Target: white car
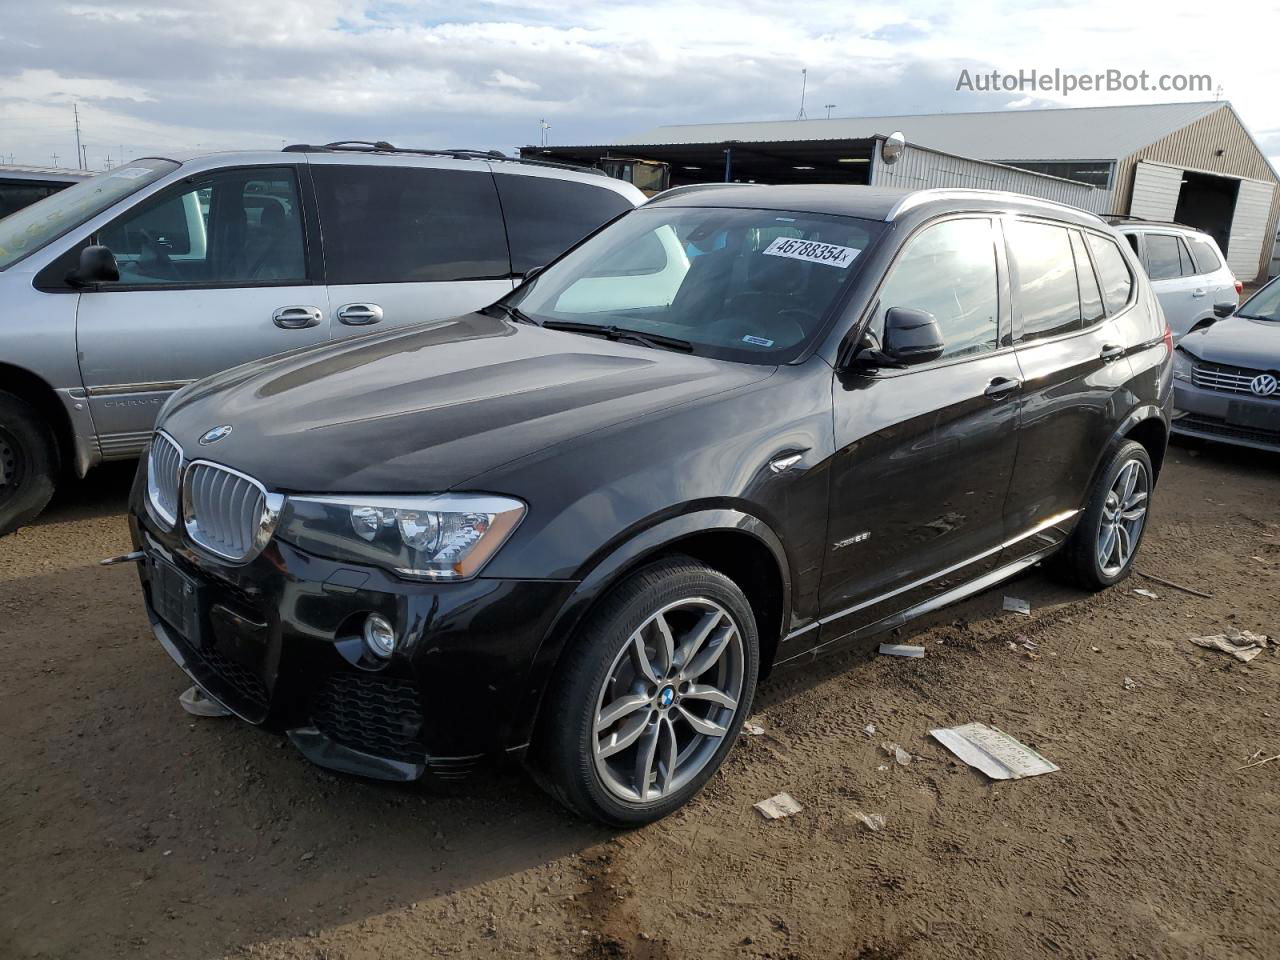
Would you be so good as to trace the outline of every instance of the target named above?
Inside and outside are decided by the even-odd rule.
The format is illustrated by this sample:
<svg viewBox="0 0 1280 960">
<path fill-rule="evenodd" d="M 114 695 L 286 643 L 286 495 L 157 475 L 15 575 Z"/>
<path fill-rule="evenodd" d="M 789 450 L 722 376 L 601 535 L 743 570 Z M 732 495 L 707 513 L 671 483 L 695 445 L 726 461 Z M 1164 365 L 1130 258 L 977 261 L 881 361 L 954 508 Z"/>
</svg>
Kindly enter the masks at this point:
<svg viewBox="0 0 1280 960">
<path fill-rule="evenodd" d="M 1116 229 L 1124 235 L 1145 267 L 1176 340 L 1195 328 L 1212 323 L 1238 306 L 1243 287 L 1226 264 L 1223 254 L 1212 236 L 1195 228 L 1179 224 L 1127 220 L 1114 223 Z"/>
</svg>

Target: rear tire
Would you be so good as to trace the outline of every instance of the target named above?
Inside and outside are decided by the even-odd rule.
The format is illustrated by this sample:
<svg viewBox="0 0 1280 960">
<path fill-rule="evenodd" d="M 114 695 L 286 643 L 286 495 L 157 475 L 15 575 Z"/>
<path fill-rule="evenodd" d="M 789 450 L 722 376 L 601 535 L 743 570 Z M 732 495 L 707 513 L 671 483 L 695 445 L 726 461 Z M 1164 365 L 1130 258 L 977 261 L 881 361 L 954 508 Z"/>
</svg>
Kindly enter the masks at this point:
<svg viewBox="0 0 1280 960">
<path fill-rule="evenodd" d="M 1095 477 L 1083 515 L 1067 542 L 1049 566 L 1069 582 L 1086 590 L 1097 591 L 1121 581 L 1130 574 L 1146 527 L 1151 494 L 1154 484 L 1154 473 L 1147 450 L 1139 443 L 1129 440 L 1116 446 Z"/>
<path fill-rule="evenodd" d="M 640 569 L 610 591 L 577 634 L 544 701 L 532 758 L 536 778 L 555 798 L 580 816 L 617 827 L 635 827 L 660 819 L 690 800 L 719 769 L 751 708 L 759 665 L 759 644 L 754 614 L 742 591 L 727 576 L 687 558 L 671 558 Z"/>
<path fill-rule="evenodd" d="M 17 396 L 0 391 L 0 536 L 12 532 L 33 519 L 43 510 L 53 495 L 58 464 L 57 450 L 51 429 L 34 408 Z"/>
</svg>

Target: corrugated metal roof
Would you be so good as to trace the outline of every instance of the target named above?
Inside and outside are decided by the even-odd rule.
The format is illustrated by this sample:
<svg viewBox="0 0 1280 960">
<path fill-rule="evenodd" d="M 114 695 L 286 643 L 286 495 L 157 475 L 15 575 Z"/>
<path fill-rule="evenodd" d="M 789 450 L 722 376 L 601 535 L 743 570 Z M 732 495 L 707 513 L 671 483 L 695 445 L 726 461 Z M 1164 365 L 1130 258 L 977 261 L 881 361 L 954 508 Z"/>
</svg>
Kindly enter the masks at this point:
<svg viewBox="0 0 1280 960">
<path fill-rule="evenodd" d="M 81 170 L 74 168 L 41 166 L 17 164 L 0 164 L 0 175 L 20 174 L 41 175 L 49 175 L 56 178 L 68 180 L 81 179 L 93 176 L 93 172 Z"/>
<path fill-rule="evenodd" d="M 852 139 L 863 139 L 901 130 L 909 142 L 966 157 L 1006 161 L 1115 160 L 1126 156 L 1228 104 L 1224 101 L 913 115 L 660 126 L 616 142 L 608 146 L 639 146 L 665 144 Z"/>
</svg>

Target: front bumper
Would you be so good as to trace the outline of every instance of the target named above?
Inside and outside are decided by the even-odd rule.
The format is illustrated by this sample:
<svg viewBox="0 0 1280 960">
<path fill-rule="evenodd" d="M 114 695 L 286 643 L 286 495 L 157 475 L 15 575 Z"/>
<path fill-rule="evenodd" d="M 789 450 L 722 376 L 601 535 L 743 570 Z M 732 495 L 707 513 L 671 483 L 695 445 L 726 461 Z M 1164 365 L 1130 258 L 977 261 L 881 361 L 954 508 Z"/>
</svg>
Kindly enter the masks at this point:
<svg viewBox="0 0 1280 960">
<path fill-rule="evenodd" d="M 1174 388 L 1174 414 L 1171 424 L 1172 433 L 1271 451 L 1280 452 L 1280 393 L 1264 398 L 1244 393 L 1203 388 L 1186 381 L 1176 380 Z"/>
<path fill-rule="evenodd" d="M 246 721 L 284 732 L 307 758 L 328 768 L 381 779 L 414 780 L 428 773 L 450 779 L 464 774 L 483 758 L 521 747 L 515 732 L 525 730 L 529 670 L 540 643 L 575 584 L 565 581 L 477 579 L 457 584 L 410 583 L 381 570 L 315 557 L 276 539 L 247 566 L 227 566 L 198 553 L 180 534 L 159 528 L 143 507 L 141 485 L 135 482 L 129 520 L 135 547 L 146 554 L 138 564 L 147 612 L 158 641 L 182 669 L 210 695 Z M 359 626 L 374 611 L 393 622 L 399 636 L 395 654 L 380 661 L 364 652 Z"/>
</svg>

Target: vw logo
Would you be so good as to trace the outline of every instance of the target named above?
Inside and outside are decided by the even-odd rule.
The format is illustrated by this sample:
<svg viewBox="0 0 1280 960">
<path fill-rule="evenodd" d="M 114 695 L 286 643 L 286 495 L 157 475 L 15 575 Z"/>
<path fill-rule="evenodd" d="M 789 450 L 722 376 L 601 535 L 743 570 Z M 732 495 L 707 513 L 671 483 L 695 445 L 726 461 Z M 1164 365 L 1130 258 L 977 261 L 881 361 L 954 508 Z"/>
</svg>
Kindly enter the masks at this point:
<svg viewBox="0 0 1280 960">
<path fill-rule="evenodd" d="M 1273 395 L 1277 390 L 1279 384 L 1276 375 L 1268 374 L 1261 374 L 1253 379 L 1250 385 L 1251 391 L 1256 395 L 1264 397 Z"/>
<path fill-rule="evenodd" d="M 200 437 L 198 441 L 200 445 L 209 445 L 217 442 L 231 433 L 233 429 L 232 425 L 227 424 L 215 427 L 209 430 Z"/>
</svg>

